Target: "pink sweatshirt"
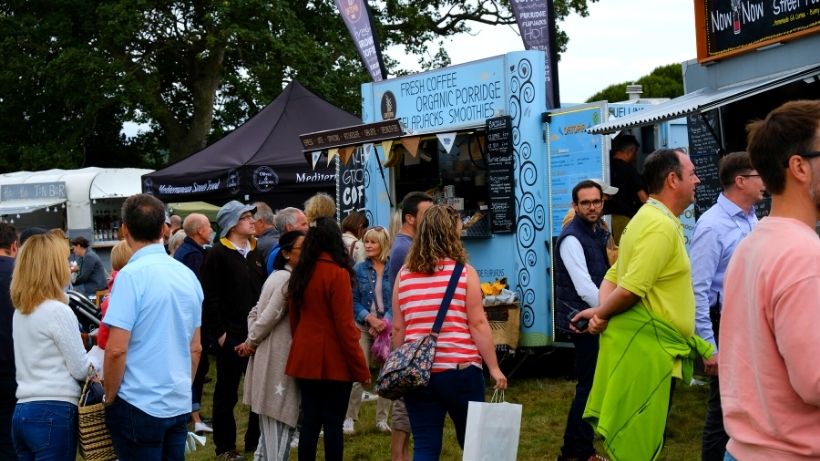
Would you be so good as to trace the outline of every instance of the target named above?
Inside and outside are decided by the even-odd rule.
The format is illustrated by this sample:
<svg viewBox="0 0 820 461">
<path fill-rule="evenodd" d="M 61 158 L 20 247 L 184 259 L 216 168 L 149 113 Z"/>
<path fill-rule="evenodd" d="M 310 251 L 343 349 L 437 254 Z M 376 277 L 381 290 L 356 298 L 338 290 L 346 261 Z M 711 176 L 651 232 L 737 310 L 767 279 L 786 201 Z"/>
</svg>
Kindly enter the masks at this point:
<svg viewBox="0 0 820 461">
<path fill-rule="evenodd" d="M 820 333 L 820 240 L 814 229 L 794 219 L 769 217 L 762 220 L 736 250 L 729 264 L 724 281 L 725 297 L 721 319 L 719 365 L 721 397 L 725 427 L 731 438 L 726 449 L 736 458 L 743 461 L 820 460 Z"/>
</svg>

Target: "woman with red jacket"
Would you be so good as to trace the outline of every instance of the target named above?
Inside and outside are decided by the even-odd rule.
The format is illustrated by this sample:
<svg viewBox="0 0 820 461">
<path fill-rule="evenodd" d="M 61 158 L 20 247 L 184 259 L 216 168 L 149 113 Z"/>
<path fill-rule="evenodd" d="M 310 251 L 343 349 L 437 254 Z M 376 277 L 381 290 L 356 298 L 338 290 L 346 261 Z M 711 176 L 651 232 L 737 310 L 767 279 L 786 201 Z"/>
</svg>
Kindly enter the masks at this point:
<svg viewBox="0 0 820 461">
<path fill-rule="evenodd" d="M 298 461 L 315 460 L 320 430 L 324 429 L 325 461 L 343 461 L 343 436 L 342 427 L 353 382 L 370 383 L 370 372 L 359 344 L 360 333 L 355 324 L 352 308 L 352 265 L 343 243 L 340 228 L 336 222 L 328 218 L 319 218 L 311 224 L 304 241 L 299 264 L 293 269 L 288 288 L 293 338 L 285 373 L 297 379 L 301 390 L 302 421 L 298 451 Z"/>
</svg>

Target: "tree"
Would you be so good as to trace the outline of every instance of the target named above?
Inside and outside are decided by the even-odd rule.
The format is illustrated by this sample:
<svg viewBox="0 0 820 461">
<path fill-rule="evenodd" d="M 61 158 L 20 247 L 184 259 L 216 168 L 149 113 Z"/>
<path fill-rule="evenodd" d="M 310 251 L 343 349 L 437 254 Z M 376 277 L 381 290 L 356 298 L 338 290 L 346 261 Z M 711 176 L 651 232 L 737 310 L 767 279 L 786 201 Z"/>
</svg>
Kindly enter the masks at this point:
<svg viewBox="0 0 820 461">
<path fill-rule="evenodd" d="M 634 82 L 624 82 L 611 85 L 600 91 L 589 98 L 586 102 L 606 100 L 610 102 L 617 102 L 627 99 L 626 89 L 627 85 L 636 84 L 642 85 L 642 91 L 641 97 L 648 98 L 673 98 L 683 95 L 683 78 L 681 64 L 671 64 L 655 68 L 650 74 L 640 78 Z"/>
<path fill-rule="evenodd" d="M 16 0 L 0 4 L 0 49 L 6 64 L 0 72 L 0 119 L 7 122 L 0 130 L 0 167 L 5 169 L 131 164 L 159 167 L 165 160 L 176 161 L 200 149 L 242 123 L 278 95 L 287 83 L 295 78 L 316 93 L 350 112 L 359 113 L 359 84 L 369 81 L 333 0 L 199 0 L 177 1 L 145 0 L 66 0 L 59 2 Z M 508 0 L 385 0 L 372 3 L 377 35 L 384 48 L 399 44 L 426 68 L 449 64 L 449 58 L 441 47 L 441 38 L 469 31 L 470 23 L 514 24 Z M 555 0 L 556 15 L 561 20 L 572 11 L 587 15 L 587 0 Z M 134 139 L 125 139 L 120 133 L 124 121 L 147 124 L 151 129 Z M 395 61 L 385 57 L 392 75 L 400 72 Z M 565 49 L 567 36 L 559 31 L 558 50 Z M 142 149 L 149 147 L 160 153 L 146 156 Z"/>
</svg>

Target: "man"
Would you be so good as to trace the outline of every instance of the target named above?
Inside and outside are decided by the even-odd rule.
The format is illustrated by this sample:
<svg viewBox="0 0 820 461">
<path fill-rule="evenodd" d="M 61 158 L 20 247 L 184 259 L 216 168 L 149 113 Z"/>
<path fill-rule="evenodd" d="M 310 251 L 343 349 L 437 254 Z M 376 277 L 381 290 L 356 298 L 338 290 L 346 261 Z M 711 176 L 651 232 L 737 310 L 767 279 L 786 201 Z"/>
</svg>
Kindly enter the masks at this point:
<svg viewBox="0 0 820 461">
<path fill-rule="evenodd" d="M 248 359 L 239 356 L 233 348 L 244 341 L 248 335 L 247 320 L 249 311 L 258 301 L 266 275 L 262 259 L 256 248 L 254 221 L 255 207 L 233 200 L 224 205 L 217 214 L 221 237 L 208 252 L 201 269 L 201 279 L 205 294 L 204 311 L 211 338 L 216 340 L 217 375 L 213 398 L 213 425 L 215 450 L 218 458 L 224 460 L 238 460 L 243 458 L 236 450 L 236 424 L 233 412 L 238 399 L 238 389 L 241 378 L 247 366 Z M 244 446 L 246 453 L 255 451 L 260 433 L 257 415 L 250 412 Z"/>
<path fill-rule="evenodd" d="M 169 230 L 171 237 L 179 231 L 182 230 L 183 220 L 179 215 L 174 214 L 169 217 L 169 222 L 170 228 Z"/>
<path fill-rule="evenodd" d="M 572 191 L 574 217 L 564 228 L 556 243 L 556 251 L 555 323 L 556 329 L 569 334 L 575 347 L 575 366 L 577 377 L 576 393 L 568 415 L 564 436 L 564 443 L 558 461 L 598 459 L 593 444 L 594 434 L 591 426 L 582 419 L 584 408 L 592 385 L 598 353 L 598 336 L 586 333 L 573 333 L 569 326 L 569 318 L 576 312 L 598 305 L 598 289 L 609 266 L 606 249 L 609 233 L 602 224 L 603 198 L 603 187 L 592 180 L 584 180 L 575 185 Z"/>
<path fill-rule="evenodd" d="M 78 273 L 73 283 L 73 289 L 87 296 L 95 296 L 97 291 L 105 290 L 108 288 L 106 271 L 101 260 L 90 247 L 90 243 L 86 238 L 79 236 L 74 239 L 71 243 L 75 257 L 78 257 L 78 265 L 71 265 L 71 271 Z"/>
<path fill-rule="evenodd" d="M 110 330 L 105 356 L 103 400 L 106 406 L 106 420 L 118 459 L 123 460 L 183 460 L 191 407 L 191 377 L 197 366 L 201 352 L 200 335 L 202 291 L 194 274 L 165 253 L 161 240 L 164 224 L 164 205 L 152 195 L 138 194 L 127 198 L 122 208 L 122 232 L 134 253 L 127 265 L 118 272 L 104 321 Z"/>
<path fill-rule="evenodd" d="M 588 331 L 593 334 L 602 332 L 595 377 L 583 418 L 590 422 L 601 437 L 609 455 L 617 459 L 653 459 L 662 447 L 673 377 L 686 379 L 691 373 L 691 360 L 685 368 L 682 358 L 690 356 L 693 348 L 702 355 L 709 356 L 712 348 L 694 335 L 695 302 L 691 284 L 690 262 L 686 252 L 682 226 L 678 217 L 695 199 L 695 188 L 700 182 L 688 157 L 679 150 L 661 149 L 649 155 L 644 166 L 650 197 L 626 227 L 621 240 L 617 262 L 609 269 L 599 290 L 599 306 L 582 311 L 572 319 L 576 326 L 581 319 L 589 319 Z"/>
<path fill-rule="evenodd" d="M 394 281 L 394 289 L 398 273 L 403 265 L 415 235 L 418 224 L 422 218 L 425 211 L 434 204 L 432 197 L 424 192 L 415 191 L 407 193 L 401 203 L 402 225 L 395 237 L 391 250 L 388 270 L 389 280 Z M 403 399 L 394 401 L 392 412 L 391 455 L 393 461 L 410 461 L 410 456 L 409 442 L 411 430 L 409 419 Z M 345 429 L 349 434 L 353 428 L 351 423 L 349 430 Z"/>
<path fill-rule="evenodd" d="M 275 227 L 280 233 L 280 235 L 294 230 L 301 230 L 307 232 L 308 228 L 308 223 L 306 215 L 299 208 L 289 207 L 278 212 L 275 216 Z M 266 273 L 269 274 L 273 272 L 273 263 L 279 251 L 278 243 L 278 238 L 265 260 Z"/>
<path fill-rule="evenodd" d="M 18 249 L 18 240 L 15 228 L 8 223 L 0 222 L 0 459 L 16 459 L 11 436 L 12 430 L 12 419 L 16 403 L 16 377 L 12 331 L 12 322 L 14 310 L 10 296 L 10 285 L 14 266 L 14 262 Z"/>
<path fill-rule="evenodd" d="M 702 459 L 706 461 L 723 461 L 727 439 L 723 426 L 718 379 L 717 356 L 717 338 L 720 322 L 720 312 L 724 289 L 723 282 L 726 267 L 739 242 L 749 234 L 758 221 L 753 205 L 762 200 L 765 189 L 759 175 L 752 165 L 748 152 L 734 152 L 720 160 L 719 175 L 723 190 L 716 203 L 700 217 L 696 225 L 689 252 L 692 264 L 693 283 L 696 306 L 695 333 L 714 347 L 715 354 L 704 362 L 705 371 L 710 377 L 710 392 L 702 441 Z"/>
<path fill-rule="evenodd" d="M 257 251 L 259 251 L 263 260 L 266 260 L 272 249 L 278 242 L 280 235 L 274 223 L 275 216 L 271 208 L 265 202 L 259 201 L 253 204 L 257 209 L 255 217 L 255 228 L 257 243 Z"/>
<path fill-rule="evenodd" d="M 206 252 L 204 245 L 210 243 L 213 232 L 209 219 L 204 214 L 192 213 L 185 218 L 182 227 L 186 236 L 182 243 L 173 256 L 177 260 L 190 269 L 200 280 L 200 271 Z M 194 432 L 200 434 L 213 432 L 212 428 L 203 422 L 200 415 L 201 401 L 205 379 L 210 365 L 207 350 L 202 355 L 194 377 L 192 388 L 192 411 L 191 418 L 194 424 Z M 207 338 L 201 341 L 205 344 L 211 344 Z"/>
<path fill-rule="evenodd" d="M 616 245 L 619 244 L 622 232 L 628 222 L 637 212 L 647 199 L 646 188 L 643 180 L 633 164 L 637 155 L 639 144 L 634 136 L 626 134 L 620 134 L 612 140 L 610 166 L 611 184 L 620 190 L 619 194 L 606 202 L 604 214 L 612 215 L 612 232 Z"/>
<path fill-rule="evenodd" d="M 773 111 L 763 120 L 748 125 L 748 150 L 753 164 L 772 197 L 771 211 L 738 246 L 726 271 L 724 300 L 719 339 L 722 351 L 719 355 L 720 387 L 725 427 L 730 437 L 726 460 L 820 460 L 820 369 L 817 365 L 820 349 L 817 326 L 820 321 L 820 242 L 815 227 L 820 218 L 820 100 L 788 102 Z"/>
</svg>

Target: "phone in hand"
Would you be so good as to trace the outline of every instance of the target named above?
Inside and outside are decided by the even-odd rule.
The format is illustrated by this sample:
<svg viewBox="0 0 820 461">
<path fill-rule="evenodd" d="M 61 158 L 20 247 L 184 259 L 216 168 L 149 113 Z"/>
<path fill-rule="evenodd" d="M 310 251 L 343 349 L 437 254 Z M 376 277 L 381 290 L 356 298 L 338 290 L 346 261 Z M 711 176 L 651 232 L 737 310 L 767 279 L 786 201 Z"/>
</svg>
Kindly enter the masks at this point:
<svg viewBox="0 0 820 461">
<path fill-rule="evenodd" d="M 573 309 L 568 316 L 569 323 L 573 325 L 577 330 L 583 332 L 587 329 L 589 324 L 589 320 L 585 318 L 580 319 L 573 323 L 573 318 L 581 311 Z"/>
</svg>

